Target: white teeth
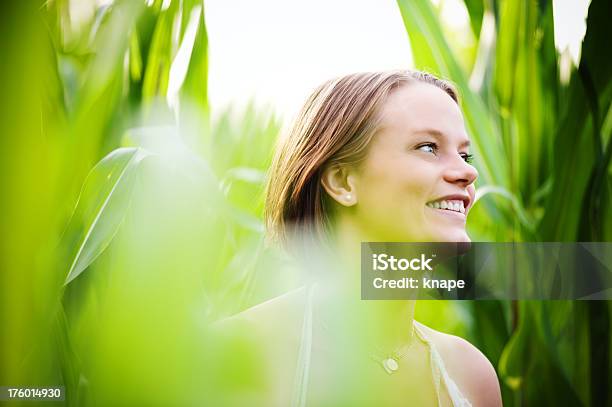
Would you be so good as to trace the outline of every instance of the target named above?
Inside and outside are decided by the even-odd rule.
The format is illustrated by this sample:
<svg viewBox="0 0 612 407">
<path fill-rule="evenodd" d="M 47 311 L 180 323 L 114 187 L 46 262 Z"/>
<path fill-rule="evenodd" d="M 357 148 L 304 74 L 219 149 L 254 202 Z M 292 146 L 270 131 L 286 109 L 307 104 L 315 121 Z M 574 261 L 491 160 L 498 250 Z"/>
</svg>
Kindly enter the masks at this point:
<svg viewBox="0 0 612 407">
<path fill-rule="evenodd" d="M 449 210 L 465 214 L 465 209 L 463 200 L 441 200 L 443 201 L 438 201 L 430 203 L 427 203 L 427 206 L 432 208 Z"/>
</svg>

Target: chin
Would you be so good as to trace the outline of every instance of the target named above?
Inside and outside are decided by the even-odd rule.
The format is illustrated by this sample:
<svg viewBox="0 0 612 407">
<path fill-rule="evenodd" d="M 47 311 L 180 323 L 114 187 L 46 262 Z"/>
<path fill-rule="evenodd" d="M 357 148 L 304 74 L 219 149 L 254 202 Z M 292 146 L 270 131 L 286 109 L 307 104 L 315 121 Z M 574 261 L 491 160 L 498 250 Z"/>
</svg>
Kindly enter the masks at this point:
<svg viewBox="0 0 612 407">
<path fill-rule="evenodd" d="M 471 238 L 469 236 L 466 232 L 463 232 L 459 237 L 458 239 L 454 240 L 454 242 L 463 242 L 467 243 L 471 242 Z"/>
<path fill-rule="evenodd" d="M 430 240 L 432 242 L 461 243 L 470 243 L 471 239 L 466 231 L 458 231 L 455 233 L 445 233 L 442 235 L 438 235 L 437 237 Z"/>
</svg>

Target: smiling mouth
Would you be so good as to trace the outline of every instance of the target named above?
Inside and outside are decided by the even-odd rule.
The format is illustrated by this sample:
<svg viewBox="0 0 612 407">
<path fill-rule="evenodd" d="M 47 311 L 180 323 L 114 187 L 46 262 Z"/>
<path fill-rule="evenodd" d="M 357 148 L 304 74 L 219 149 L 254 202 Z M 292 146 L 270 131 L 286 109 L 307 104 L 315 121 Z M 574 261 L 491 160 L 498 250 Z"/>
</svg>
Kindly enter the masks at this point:
<svg viewBox="0 0 612 407">
<path fill-rule="evenodd" d="M 440 200 L 438 201 L 430 202 L 425 205 L 431 208 L 437 209 L 464 214 L 466 213 L 463 200 Z"/>
</svg>

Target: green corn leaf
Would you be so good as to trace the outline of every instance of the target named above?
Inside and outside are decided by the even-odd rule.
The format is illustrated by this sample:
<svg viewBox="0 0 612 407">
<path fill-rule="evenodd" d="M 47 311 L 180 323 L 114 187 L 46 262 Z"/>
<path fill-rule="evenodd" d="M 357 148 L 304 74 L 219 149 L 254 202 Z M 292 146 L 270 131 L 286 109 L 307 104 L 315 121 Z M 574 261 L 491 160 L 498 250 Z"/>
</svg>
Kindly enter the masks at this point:
<svg viewBox="0 0 612 407">
<path fill-rule="evenodd" d="M 168 88 L 168 95 L 169 99 L 181 97 L 189 102 L 194 103 L 206 113 L 208 106 L 207 90 L 208 86 L 208 40 L 203 5 L 198 2 L 193 2 L 183 12 L 183 17 L 189 17 L 185 25 L 185 29 L 181 44 L 173 62 L 170 72 L 170 80 Z"/>
<path fill-rule="evenodd" d="M 161 11 L 158 16 L 149 49 L 144 75 L 142 94 L 143 101 L 149 101 L 154 98 L 165 94 L 167 90 L 171 62 L 173 53 L 172 44 L 172 27 L 177 10 L 176 4 L 179 2 L 172 2 L 169 8 Z"/>
<path fill-rule="evenodd" d="M 109 245 L 121 224 L 130 200 L 132 186 L 135 180 L 139 165 L 149 154 L 144 150 L 137 148 L 120 148 L 109 154 L 93 168 L 87 178 L 83 187 L 73 216 L 67 228 L 65 236 L 78 242 L 75 249 L 75 254 L 71 259 L 65 283 L 68 284 L 82 273 Z"/>
<path fill-rule="evenodd" d="M 464 0 L 465 5 L 470 17 L 470 23 L 473 33 L 477 38 L 480 34 L 485 7 L 484 3 L 487 0 Z"/>
<path fill-rule="evenodd" d="M 477 189 L 476 197 L 474 203 L 478 202 L 480 199 L 489 194 L 494 194 L 510 200 L 513 209 L 515 213 L 525 229 L 532 231 L 533 229 L 534 222 L 526 212 L 517 196 L 516 196 L 506 189 L 498 186 L 487 185 Z"/>
<path fill-rule="evenodd" d="M 580 64 L 583 74 L 574 71 L 561 101 L 559 118 L 554 141 L 552 145 L 553 161 L 552 169 L 554 181 L 539 229 L 543 240 L 572 241 L 601 240 L 604 233 L 600 230 L 602 221 L 612 209 L 609 205 L 600 207 L 596 216 L 591 209 L 594 203 L 605 201 L 604 192 L 605 177 L 596 175 L 603 167 L 605 155 L 596 156 L 597 146 L 600 142 L 600 118 L 609 110 L 612 98 L 612 63 L 607 56 L 608 44 L 607 38 L 612 37 L 612 27 L 607 19 L 612 7 L 609 2 L 593 0 L 590 5 L 587 23 L 587 31 L 584 39 Z M 588 73 L 589 80 L 585 82 L 585 73 Z"/>
</svg>

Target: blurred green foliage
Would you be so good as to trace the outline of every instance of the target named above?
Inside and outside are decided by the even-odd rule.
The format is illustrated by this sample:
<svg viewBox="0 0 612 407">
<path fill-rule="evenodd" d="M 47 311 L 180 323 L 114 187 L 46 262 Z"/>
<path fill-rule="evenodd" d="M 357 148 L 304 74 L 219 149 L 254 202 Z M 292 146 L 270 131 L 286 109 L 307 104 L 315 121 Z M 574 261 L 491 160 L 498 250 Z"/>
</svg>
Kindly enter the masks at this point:
<svg viewBox="0 0 612 407">
<path fill-rule="evenodd" d="M 216 395 L 257 387 L 257 358 L 243 342 L 209 335 L 208 322 L 240 311 L 299 284 L 298 277 L 285 269 L 286 259 L 263 244 L 262 189 L 280 122 L 252 106 L 240 113 L 228 111 L 211 124 L 207 94 L 208 42 L 202 1 L 116 1 L 101 7 L 87 1 L 77 16 L 68 0 L 7 2 L 0 13 L 0 79 L 3 91 L 1 114 L 0 287 L 0 384 L 31 385 L 65 384 L 68 405 L 190 405 L 201 401 L 204 390 L 214 406 Z M 429 1 L 397 1 L 411 42 L 416 68 L 432 71 L 457 83 L 480 174 L 478 200 L 470 217 L 470 233 L 475 241 L 606 241 L 612 238 L 611 172 L 612 142 L 612 65 L 606 43 L 612 38 L 609 1 L 592 0 L 580 62 L 565 79 L 559 75 L 562 56 L 554 49 L 552 1 L 465 0 L 474 41 L 473 50 L 453 49 L 436 9 Z M 606 302 L 430 302 L 419 303 L 416 317 L 432 327 L 467 337 L 483 351 L 498 369 L 506 405 L 610 405 L 610 304 Z M 218 363 L 221 348 L 236 351 L 236 360 Z M 225 371 L 236 383 L 222 381 Z"/>
</svg>

